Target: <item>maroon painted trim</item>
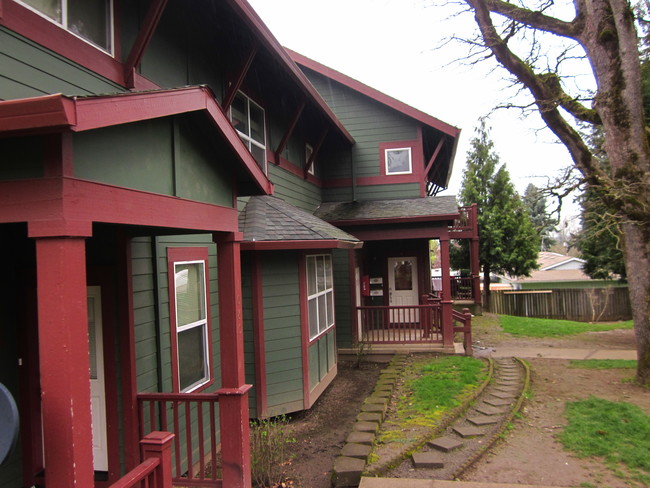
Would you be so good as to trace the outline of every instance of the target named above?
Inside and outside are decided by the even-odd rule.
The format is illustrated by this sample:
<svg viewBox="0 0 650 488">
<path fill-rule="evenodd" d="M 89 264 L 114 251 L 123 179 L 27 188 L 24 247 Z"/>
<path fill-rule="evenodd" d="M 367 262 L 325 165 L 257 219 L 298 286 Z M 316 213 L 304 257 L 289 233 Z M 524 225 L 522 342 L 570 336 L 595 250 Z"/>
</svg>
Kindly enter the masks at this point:
<svg viewBox="0 0 650 488">
<path fill-rule="evenodd" d="M 402 239 L 435 239 L 447 234 L 439 229 L 426 227 L 420 228 L 367 228 L 347 229 L 351 234 L 363 241 L 370 241 Z"/>
<path fill-rule="evenodd" d="M 299 177 L 304 179 L 304 173 L 303 169 L 284 158 L 280 157 L 279 159 L 274 160 L 275 164 L 279 167 Z M 320 187 L 322 186 L 322 180 L 318 177 L 314 175 L 308 174 L 306 180 L 308 182 Z"/>
<path fill-rule="evenodd" d="M 121 349 L 121 355 L 120 362 L 121 366 L 122 400 L 124 439 L 124 456 L 125 468 L 128 472 L 140 463 L 139 445 L 139 420 L 137 403 L 136 354 L 135 349 L 133 291 L 132 257 L 131 252 L 131 240 L 120 231 L 118 240 L 120 252 L 120 261 L 118 269 L 118 281 L 121 292 L 118 299 L 120 322 L 119 330 Z"/>
<path fill-rule="evenodd" d="M 425 113 L 389 96 L 350 77 L 317 62 L 289 49 L 286 49 L 292 60 L 299 65 L 305 67 L 333 80 L 408 116 L 426 125 L 441 131 L 457 139 L 461 130 Z"/>
<path fill-rule="evenodd" d="M 61 133 L 47 134 L 43 136 L 43 155 L 44 177 L 49 177 L 74 176 L 73 142 L 71 133 L 66 132 Z"/>
<path fill-rule="evenodd" d="M 293 81 L 297 83 L 298 87 L 325 117 L 329 122 L 350 144 L 354 144 L 354 139 L 323 99 L 304 74 L 293 61 L 285 49 L 279 43 L 275 37 L 250 5 L 246 0 L 226 0 L 233 9 L 252 30 L 257 36 L 261 43 L 289 76 Z"/>
<path fill-rule="evenodd" d="M 32 131 L 36 129 L 47 130 L 68 128 L 74 131 L 84 131 L 198 111 L 205 111 L 213 125 L 233 150 L 249 175 L 264 193 L 272 194 L 272 186 L 270 181 L 257 164 L 217 102 L 209 87 L 201 86 L 169 90 L 82 98 L 70 98 L 59 94 L 33 98 L 0 102 L 0 132 Z"/>
<path fill-rule="evenodd" d="M 303 171 L 303 179 L 307 179 L 308 175 L 309 175 L 309 171 L 312 166 L 319 151 L 328 133 L 329 129 L 328 127 L 325 127 L 322 132 L 320 137 L 317 143 L 313 148 L 312 153 Z"/>
<path fill-rule="evenodd" d="M 227 93 L 222 103 L 222 109 L 226 114 L 230 108 L 230 107 L 242 85 L 247 74 L 250 69 L 259 49 L 259 44 L 257 41 L 253 40 L 249 53 L 241 68 L 239 69 L 239 73 L 234 81 L 230 85 Z"/>
<path fill-rule="evenodd" d="M 426 179 L 438 155 L 444 144 L 444 139 L 441 138 L 428 163 L 426 168 L 424 172 L 424 175 L 425 179 Z"/>
<path fill-rule="evenodd" d="M 357 297 L 356 293 L 357 287 L 355 275 L 355 271 L 357 264 L 356 253 L 352 250 L 348 250 L 348 275 L 350 295 L 350 303 L 354 305 L 350 308 L 350 312 L 352 315 L 352 337 L 354 341 L 358 340 L 358 315 L 356 310 L 356 306 L 362 303 L 356 304 Z M 359 270 L 361 279 L 362 273 L 361 266 Z"/>
<path fill-rule="evenodd" d="M 267 381 L 266 360 L 265 352 L 266 350 L 264 324 L 263 282 L 261 256 L 257 253 L 251 253 L 251 260 L 252 301 L 253 315 L 253 323 L 256 389 L 256 406 L 258 418 L 266 418 L 268 414 Z"/>
<path fill-rule="evenodd" d="M 293 133 L 295 128 L 306 105 L 305 98 L 301 102 L 284 134 L 282 139 L 274 152 L 274 162 L 277 166 L 282 161 L 281 155 L 284 150 L 289 139 Z"/>
<path fill-rule="evenodd" d="M 167 264 L 169 300 L 169 313 L 172 371 L 172 388 L 174 392 L 181 392 L 178 371 L 179 367 L 178 360 L 177 326 L 176 317 L 175 274 L 174 266 L 176 262 L 185 261 L 202 261 L 204 266 L 204 281 L 206 301 L 206 323 L 207 331 L 208 381 L 190 392 L 198 393 L 215 383 L 214 373 L 211 307 L 210 298 L 210 285 L 209 253 L 207 247 L 167 247 Z"/>
<path fill-rule="evenodd" d="M 135 190 L 126 189 L 103 184 L 68 178 L 56 179 L 43 179 L 0 182 L 0 222 L 30 222 L 30 236 L 61 235 L 90 235 L 90 222 L 101 222 L 164 227 L 208 231 L 229 231 L 238 229 L 236 209 Z"/>
<path fill-rule="evenodd" d="M 282 241 L 246 241 L 241 244 L 242 250 L 254 250 L 258 251 L 279 250 L 298 250 L 335 249 L 353 249 L 362 248 L 363 242 L 353 242 L 330 239 L 328 240 L 324 239 L 322 240 Z"/>
<path fill-rule="evenodd" d="M 112 278 L 112 268 L 89 266 L 87 274 L 87 280 L 88 286 L 99 286 L 101 290 L 102 316 L 102 336 L 105 362 L 104 371 L 107 431 L 108 467 L 108 485 L 120 478 L 120 440 L 119 436 L 120 428 L 118 416 L 118 387 L 116 371 L 114 367 L 106 367 L 117 359 L 115 344 L 115 334 L 117 323 L 114 313 L 116 300 Z"/>
<path fill-rule="evenodd" d="M 306 252 L 300 252 L 297 257 L 298 261 L 299 279 L 299 293 L 301 334 L 301 355 L 302 365 L 303 387 L 303 405 L 304 409 L 310 408 L 309 399 L 309 350 L 310 343 L 309 336 L 309 326 L 308 303 L 307 285 Z"/>
<path fill-rule="evenodd" d="M 135 85 L 135 78 L 134 76 L 136 67 L 140 64 L 145 51 L 157 27 L 163 12 L 167 4 L 168 0 L 153 0 L 150 5 L 146 15 L 124 66 L 124 77 L 128 86 L 132 89 Z"/>
<path fill-rule="evenodd" d="M 121 50 L 117 33 L 117 28 L 114 37 L 115 46 L 113 46 L 115 57 L 81 39 L 64 28 L 14 1 L 5 1 L 0 24 L 37 43 L 83 66 L 120 85 L 124 85 L 124 76 L 122 64 L 117 60 Z M 114 25 L 116 25 L 118 17 L 114 11 Z"/>
</svg>

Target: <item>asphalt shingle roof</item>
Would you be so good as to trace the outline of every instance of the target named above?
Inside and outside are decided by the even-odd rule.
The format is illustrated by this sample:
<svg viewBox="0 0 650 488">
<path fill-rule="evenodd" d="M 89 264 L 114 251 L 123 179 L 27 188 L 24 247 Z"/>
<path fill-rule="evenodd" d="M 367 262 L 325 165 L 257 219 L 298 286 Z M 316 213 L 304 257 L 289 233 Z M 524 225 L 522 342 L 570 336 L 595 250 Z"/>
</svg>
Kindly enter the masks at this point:
<svg viewBox="0 0 650 488">
<path fill-rule="evenodd" d="M 272 196 L 254 196 L 249 199 L 245 207 L 239 214 L 239 226 L 244 235 L 244 241 L 276 241 L 299 240 L 337 240 L 357 243 L 362 242 L 353 236 L 315 216 L 286 202 L 279 198 Z"/>
<path fill-rule="evenodd" d="M 390 218 L 401 218 L 452 215 L 458 214 L 458 205 L 455 196 L 439 196 L 432 197 L 405 199 L 347 202 L 325 202 L 316 210 L 315 215 L 320 218 L 329 222 Z"/>
</svg>

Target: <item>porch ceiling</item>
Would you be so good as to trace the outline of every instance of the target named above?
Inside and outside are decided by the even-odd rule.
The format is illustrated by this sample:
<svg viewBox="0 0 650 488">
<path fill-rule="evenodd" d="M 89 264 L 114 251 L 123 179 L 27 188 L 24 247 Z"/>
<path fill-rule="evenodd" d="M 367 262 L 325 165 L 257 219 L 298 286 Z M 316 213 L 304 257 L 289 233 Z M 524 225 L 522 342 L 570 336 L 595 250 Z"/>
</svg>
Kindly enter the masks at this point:
<svg viewBox="0 0 650 488">
<path fill-rule="evenodd" d="M 279 198 L 271 196 L 256 196 L 250 198 L 239 217 L 240 230 L 244 235 L 243 247 L 251 249 L 281 249 L 300 248 L 304 249 L 327 248 L 352 248 L 361 247 L 362 242 L 353 236 L 315 216 L 288 203 Z"/>
<path fill-rule="evenodd" d="M 459 216 L 459 210 L 455 195 L 407 199 L 360 201 L 354 202 L 326 202 L 320 205 L 314 214 L 319 218 L 336 225 L 351 225 L 392 224 L 434 221 L 444 221 L 453 220 Z"/>
</svg>

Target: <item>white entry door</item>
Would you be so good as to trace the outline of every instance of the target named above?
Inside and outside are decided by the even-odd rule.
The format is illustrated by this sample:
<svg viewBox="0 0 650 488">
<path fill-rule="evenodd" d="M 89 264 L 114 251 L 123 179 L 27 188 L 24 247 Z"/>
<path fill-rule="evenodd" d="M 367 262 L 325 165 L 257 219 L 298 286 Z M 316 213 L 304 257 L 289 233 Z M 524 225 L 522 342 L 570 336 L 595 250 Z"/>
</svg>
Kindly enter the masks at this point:
<svg viewBox="0 0 650 488">
<path fill-rule="evenodd" d="M 417 257 L 390 257 L 388 263 L 389 306 L 405 306 L 418 305 L 419 301 L 417 263 Z M 408 322 L 413 323 L 419 321 L 419 314 L 417 309 L 404 309 L 391 312 L 391 322 L 396 322 L 403 323 Z"/>
<path fill-rule="evenodd" d="M 101 301 L 101 289 L 97 286 L 92 286 L 87 288 L 89 349 L 90 367 L 91 401 L 94 471 L 108 471 L 108 464 L 105 388 L 104 379 L 104 362 L 103 353 Z"/>
</svg>

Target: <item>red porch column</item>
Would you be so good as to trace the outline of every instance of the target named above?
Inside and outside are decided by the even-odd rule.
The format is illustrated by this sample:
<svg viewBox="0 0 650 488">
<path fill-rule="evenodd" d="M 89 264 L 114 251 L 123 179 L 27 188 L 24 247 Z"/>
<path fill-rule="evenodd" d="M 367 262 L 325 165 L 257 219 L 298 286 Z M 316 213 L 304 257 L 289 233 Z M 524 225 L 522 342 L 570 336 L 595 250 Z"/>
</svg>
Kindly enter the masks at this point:
<svg viewBox="0 0 650 488">
<path fill-rule="evenodd" d="M 221 360 L 222 387 L 219 391 L 220 418 L 223 472 L 223 485 L 232 488 L 247 488 L 251 487 L 248 393 L 250 386 L 245 384 L 241 282 L 240 243 L 241 233 L 231 233 L 223 235 L 216 234 L 214 239 L 217 245 L 219 292 Z"/>
<path fill-rule="evenodd" d="M 85 237 L 37 237 L 36 243 L 38 315 L 41 396 L 44 438 L 45 476 L 47 488 L 86 488 L 94 486 L 89 364 L 88 330 L 85 253 Z"/>
<path fill-rule="evenodd" d="M 443 338 L 443 347 L 453 347 L 453 315 L 451 295 L 450 263 L 449 250 L 449 237 L 440 238 L 441 271 L 442 275 L 441 292 L 441 315 Z"/>
</svg>

